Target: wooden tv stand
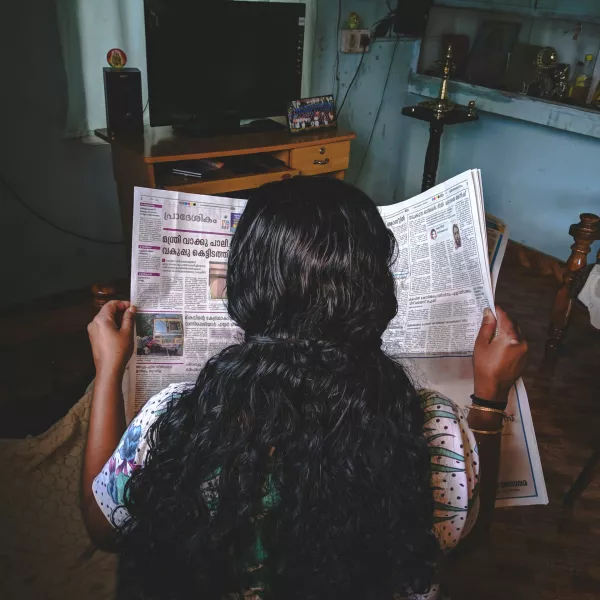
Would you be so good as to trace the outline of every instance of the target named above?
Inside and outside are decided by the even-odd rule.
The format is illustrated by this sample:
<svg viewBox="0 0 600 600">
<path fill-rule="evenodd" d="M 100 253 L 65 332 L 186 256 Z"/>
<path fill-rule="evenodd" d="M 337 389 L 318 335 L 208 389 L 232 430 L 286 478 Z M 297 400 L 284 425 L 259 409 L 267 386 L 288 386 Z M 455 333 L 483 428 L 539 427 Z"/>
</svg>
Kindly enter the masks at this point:
<svg viewBox="0 0 600 600">
<path fill-rule="evenodd" d="M 291 134 L 286 130 L 259 133 L 255 132 L 217 137 L 193 137 L 175 133 L 171 127 L 146 128 L 143 136 L 120 139 L 112 139 L 105 128 L 96 130 L 94 135 L 111 144 L 114 177 L 116 181 L 125 243 L 130 261 L 134 187 L 146 187 L 212 195 L 223 195 L 253 189 L 267 183 L 299 175 L 313 175 L 328 174 L 343 179 L 349 163 L 351 142 L 356 136 L 353 132 L 329 129 L 302 134 Z M 269 154 L 282 161 L 283 165 L 262 172 L 238 174 L 225 167 L 203 180 L 173 175 L 171 170 L 175 162 L 195 159 L 240 157 L 255 154 Z M 96 304 L 100 305 L 116 294 L 116 286 L 112 284 L 94 284 L 93 289 Z"/>
</svg>

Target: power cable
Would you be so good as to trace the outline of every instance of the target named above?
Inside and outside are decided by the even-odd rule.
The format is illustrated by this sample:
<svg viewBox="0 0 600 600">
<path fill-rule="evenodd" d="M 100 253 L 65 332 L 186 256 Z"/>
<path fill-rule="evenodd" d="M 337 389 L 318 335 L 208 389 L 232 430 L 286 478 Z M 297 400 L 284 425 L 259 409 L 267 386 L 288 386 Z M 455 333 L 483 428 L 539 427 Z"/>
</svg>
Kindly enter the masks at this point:
<svg viewBox="0 0 600 600">
<path fill-rule="evenodd" d="M 10 194 L 20 205 L 37 218 L 48 225 L 64 234 L 68 235 L 90 242 L 108 245 L 120 245 L 124 244 L 124 240 L 118 241 L 103 240 L 77 233 L 54 223 L 30 206 L 20 197 L 3 176 L 0 175 L 0 181 Z"/>
<path fill-rule="evenodd" d="M 390 76 L 392 67 L 394 60 L 399 38 L 397 37 L 392 54 L 389 65 L 385 81 L 383 90 L 377 111 L 373 123 L 366 148 L 362 158 L 361 164 L 356 178 L 354 184 L 358 185 L 367 156 L 369 151 L 373 136 L 381 110 Z"/>
</svg>

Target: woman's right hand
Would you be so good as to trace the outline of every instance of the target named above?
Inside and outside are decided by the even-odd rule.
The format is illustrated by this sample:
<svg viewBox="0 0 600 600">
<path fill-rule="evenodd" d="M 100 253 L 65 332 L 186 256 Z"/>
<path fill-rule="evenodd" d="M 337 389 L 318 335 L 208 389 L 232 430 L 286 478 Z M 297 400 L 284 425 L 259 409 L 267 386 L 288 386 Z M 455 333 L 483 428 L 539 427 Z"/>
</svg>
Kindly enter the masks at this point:
<svg viewBox="0 0 600 600">
<path fill-rule="evenodd" d="M 122 376 L 134 348 L 134 323 L 135 307 L 131 306 L 129 302 L 113 300 L 104 305 L 94 319 L 88 326 L 88 331 L 95 363 L 97 376 L 106 373 L 112 375 Z"/>
<path fill-rule="evenodd" d="M 473 360 L 474 368 L 474 395 L 482 399 L 493 401 L 504 397 L 521 374 L 525 366 L 528 349 L 527 342 L 521 339 L 517 327 L 501 308 L 496 307 L 497 319 L 490 310 L 486 309 L 480 331 L 475 344 Z"/>
</svg>

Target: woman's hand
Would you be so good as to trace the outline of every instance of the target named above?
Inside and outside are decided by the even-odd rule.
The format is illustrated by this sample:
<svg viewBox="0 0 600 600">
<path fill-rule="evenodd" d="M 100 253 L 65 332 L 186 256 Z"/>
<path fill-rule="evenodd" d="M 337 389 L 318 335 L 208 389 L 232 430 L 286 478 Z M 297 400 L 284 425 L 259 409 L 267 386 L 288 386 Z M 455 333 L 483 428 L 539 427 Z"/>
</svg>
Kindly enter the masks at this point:
<svg viewBox="0 0 600 600">
<path fill-rule="evenodd" d="M 113 300 L 104 305 L 94 319 L 88 326 L 88 333 L 90 338 L 97 375 L 108 374 L 122 376 L 128 361 L 132 354 L 134 345 L 134 321 L 135 307 L 131 306 L 129 302 Z"/>
<path fill-rule="evenodd" d="M 122 378 L 126 366 L 134 348 L 134 321 L 135 307 L 124 301 L 109 301 L 100 311 L 88 326 L 88 330 L 96 369 L 96 374 L 87 439 L 84 451 L 81 497 L 83 519 L 91 538 L 99 547 L 109 550 L 113 549 L 109 541 L 112 534 L 112 528 L 95 500 L 92 489 L 94 478 L 102 470 L 117 446 L 126 426 L 122 390 Z"/>
<path fill-rule="evenodd" d="M 493 402 L 507 394 L 524 369 L 528 349 L 527 342 L 520 339 L 518 328 L 501 308 L 496 307 L 497 320 L 490 309 L 486 309 L 478 337 L 475 343 L 473 360 L 474 366 L 475 396 Z"/>
</svg>

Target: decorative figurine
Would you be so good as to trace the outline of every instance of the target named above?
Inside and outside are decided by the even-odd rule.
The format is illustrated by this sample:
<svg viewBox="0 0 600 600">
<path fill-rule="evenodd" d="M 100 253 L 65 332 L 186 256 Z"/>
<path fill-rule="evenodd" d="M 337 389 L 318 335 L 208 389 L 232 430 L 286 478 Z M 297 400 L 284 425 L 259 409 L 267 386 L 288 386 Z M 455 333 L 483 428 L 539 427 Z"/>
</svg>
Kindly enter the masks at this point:
<svg viewBox="0 0 600 600">
<path fill-rule="evenodd" d="M 554 88 L 553 91 L 553 99 L 560 101 L 564 101 L 568 94 L 570 75 L 570 65 L 566 63 L 558 63 L 553 73 Z"/>
<path fill-rule="evenodd" d="M 556 65 L 558 57 L 557 52 L 554 48 L 550 47 L 544 47 L 538 52 L 536 59 L 536 65 L 538 69 L 543 70 L 553 69 Z"/>
<path fill-rule="evenodd" d="M 554 87 L 553 75 L 557 65 L 557 52 L 554 48 L 522 43 L 517 43 L 513 48 L 504 78 L 505 88 L 508 91 L 535 97 L 549 98 Z"/>
<path fill-rule="evenodd" d="M 355 29 L 359 29 L 361 24 L 361 20 L 359 16 L 356 12 L 351 12 L 349 15 L 347 23 L 348 29 L 355 30 Z"/>
<path fill-rule="evenodd" d="M 124 67 L 127 62 L 127 57 L 124 51 L 117 48 L 113 48 L 108 51 L 107 56 L 107 61 L 111 68 L 116 69 L 120 69 Z"/>
<path fill-rule="evenodd" d="M 536 96 L 542 98 L 552 98 L 555 86 L 554 73 L 556 68 L 558 55 L 555 49 L 551 47 L 544 47 L 537 54 L 536 59 L 534 77 L 531 83 L 531 87 L 529 91 L 529 95 Z"/>
</svg>

